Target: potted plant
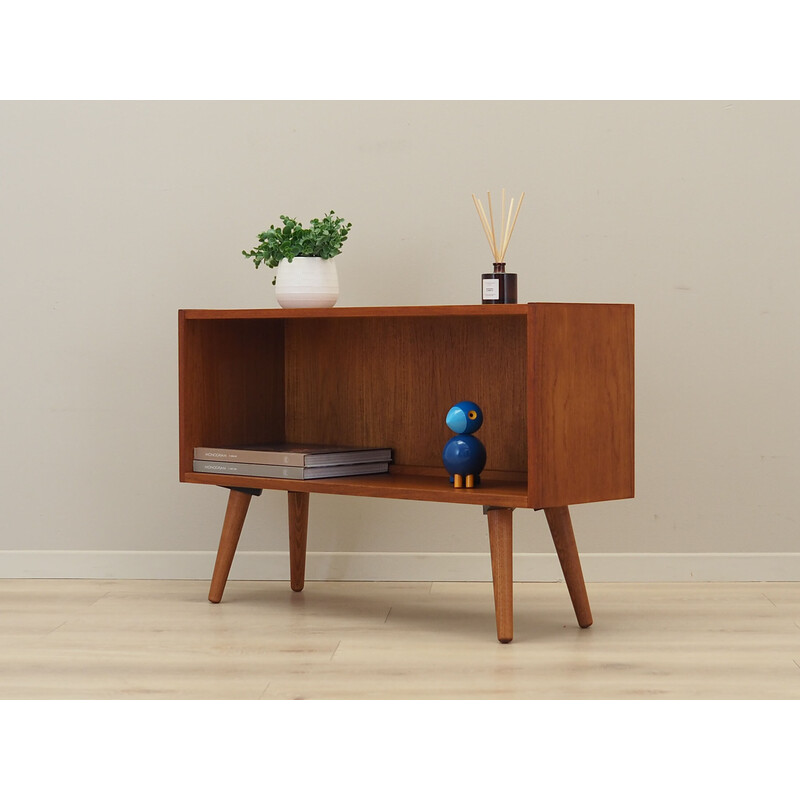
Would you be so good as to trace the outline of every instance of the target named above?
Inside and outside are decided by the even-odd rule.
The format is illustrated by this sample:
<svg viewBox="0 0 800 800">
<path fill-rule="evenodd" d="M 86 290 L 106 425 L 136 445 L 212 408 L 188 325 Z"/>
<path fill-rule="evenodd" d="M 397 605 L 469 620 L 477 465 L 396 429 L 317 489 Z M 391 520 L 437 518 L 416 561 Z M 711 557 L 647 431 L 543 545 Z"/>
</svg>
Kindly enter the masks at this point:
<svg viewBox="0 0 800 800">
<path fill-rule="evenodd" d="M 278 268 L 273 283 L 276 287 L 276 299 L 283 308 L 316 307 L 333 307 L 337 301 L 339 293 L 338 277 L 334 257 L 340 254 L 352 224 L 339 217 L 332 211 L 321 219 L 312 219 L 306 229 L 295 219 L 281 214 L 282 225 L 272 225 L 258 236 L 259 244 L 250 251 L 242 250 L 244 257 L 253 259 L 256 269 L 264 262 L 269 268 Z"/>
</svg>

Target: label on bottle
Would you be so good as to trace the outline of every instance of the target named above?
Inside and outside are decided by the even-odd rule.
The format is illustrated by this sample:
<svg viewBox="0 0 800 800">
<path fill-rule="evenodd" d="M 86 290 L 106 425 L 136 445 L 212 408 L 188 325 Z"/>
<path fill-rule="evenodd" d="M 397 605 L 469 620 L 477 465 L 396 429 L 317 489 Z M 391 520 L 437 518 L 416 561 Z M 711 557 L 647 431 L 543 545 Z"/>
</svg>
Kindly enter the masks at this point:
<svg viewBox="0 0 800 800">
<path fill-rule="evenodd" d="M 486 278 L 482 280 L 483 287 L 482 300 L 497 300 L 500 296 L 500 281 L 496 278 Z"/>
</svg>

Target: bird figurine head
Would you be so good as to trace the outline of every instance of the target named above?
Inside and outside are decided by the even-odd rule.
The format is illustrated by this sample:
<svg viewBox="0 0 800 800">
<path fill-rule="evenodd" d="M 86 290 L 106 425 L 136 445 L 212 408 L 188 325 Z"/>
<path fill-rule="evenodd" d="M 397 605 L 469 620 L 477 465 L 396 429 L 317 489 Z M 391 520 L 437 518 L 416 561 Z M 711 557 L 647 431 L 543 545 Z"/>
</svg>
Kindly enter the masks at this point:
<svg viewBox="0 0 800 800">
<path fill-rule="evenodd" d="M 479 406 L 473 402 L 469 401 L 462 401 L 451 407 L 446 416 L 446 424 L 453 431 L 458 434 L 471 434 L 478 430 L 481 426 L 483 421 L 483 413 Z"/>
</svg>

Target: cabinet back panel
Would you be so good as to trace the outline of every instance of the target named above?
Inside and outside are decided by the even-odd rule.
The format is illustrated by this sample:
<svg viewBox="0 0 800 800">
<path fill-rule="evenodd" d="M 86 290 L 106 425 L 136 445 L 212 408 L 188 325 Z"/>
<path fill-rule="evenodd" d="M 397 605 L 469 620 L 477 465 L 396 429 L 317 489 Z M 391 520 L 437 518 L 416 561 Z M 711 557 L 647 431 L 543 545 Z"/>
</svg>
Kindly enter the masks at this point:
<svg viewBox="0 0 800 800">
<path fill-rule="evenodd" d="M 441 451 L 452 433 L 444 422 L 449 407 L 462 400 L 474 400 L 484 411 L 484 424 L 477 434 L 487 449 L 487 470 L 527 472 L 526 388 L 526 320 L 525 316 L 403 318 L 381 317 L 349 319 L 286 319 L 286 436 L 290 440 L 371 447 L 391 446 L 395 465 L 442 468 Z"/>
</svg>

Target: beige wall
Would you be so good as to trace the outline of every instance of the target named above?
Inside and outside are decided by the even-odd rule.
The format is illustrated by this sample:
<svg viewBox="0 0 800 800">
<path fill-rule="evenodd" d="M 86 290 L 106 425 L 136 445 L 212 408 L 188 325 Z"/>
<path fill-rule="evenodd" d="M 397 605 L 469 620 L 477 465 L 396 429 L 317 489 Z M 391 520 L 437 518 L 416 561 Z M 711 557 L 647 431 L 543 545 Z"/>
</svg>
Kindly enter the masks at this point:
<svg viewBox="0 0 800 800">
<path fill-rule="evenodd" d="M 519 274 L 521 301 L 635 302 L 637 317 L 637 498 L 574 508 L 579 545 L 587 553 L 797 553 L 800 519 L 795 498 L 800 481 L 800 324 L 796 305 L 800 296 L 800 102 L 190 102 L 0 103 L 0 306 L 2 310 L 2 523 L 0 545 L 10 572 L 14 551 L 157 551 L 213 551 L 225 502 L 222 490 L 177 483 L 176 312 L 179 307 L 276 307 L 269 271 L 257 270 L 239 254 L 282 212 L 306 219 L 333 209 L 353 223 L 351 238 L 339 259 L 342 305 L 479 303 L 479 276 L 491 259 L 470 195 L 500 188 L 527 196 L 506 260 Z M 308 549 L 321 552 L 486 553 L 485 521 L 478 508 L 314 495 Z M 240 547 L 245 550 L 284 551 L 285 498 L 266 494 L 253 505 Z M 517 512 L 515 547 L 519 553 L 552 553 L 542 514 Z"/>
</svg>

